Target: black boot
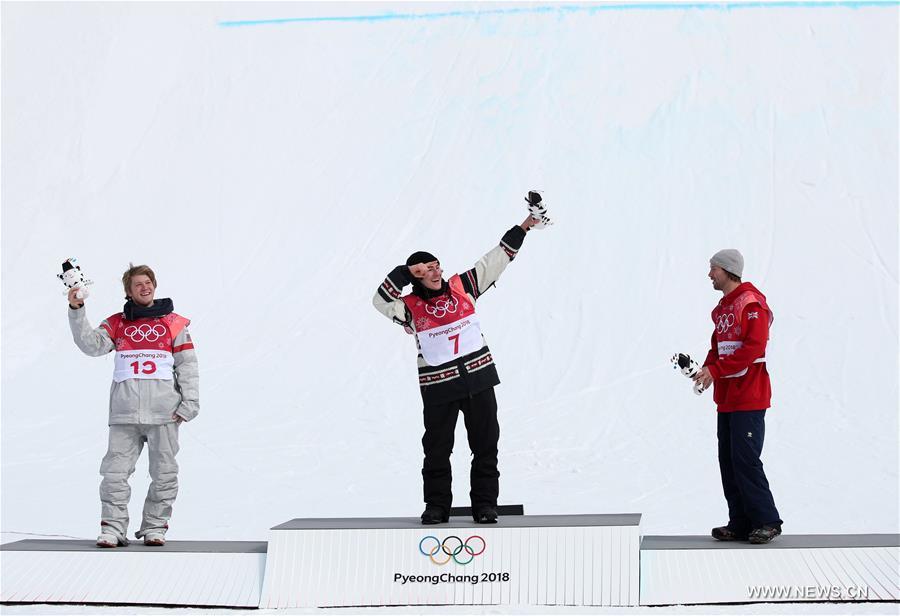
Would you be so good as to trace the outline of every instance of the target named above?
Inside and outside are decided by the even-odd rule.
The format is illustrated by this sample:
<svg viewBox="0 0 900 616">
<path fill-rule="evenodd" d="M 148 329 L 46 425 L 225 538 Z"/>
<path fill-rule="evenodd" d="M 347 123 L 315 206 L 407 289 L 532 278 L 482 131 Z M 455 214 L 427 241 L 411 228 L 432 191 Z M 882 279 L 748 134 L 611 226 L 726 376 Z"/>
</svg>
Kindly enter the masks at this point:
<svg viewBox="0 0 900 616">
<path fill-rule="evenodd" d="M 723 526 L 721 527 L 712 528 L 711 535 L 712 537 L 720 541 L 745 541 L 749 538 L 747 532 L 741 533 L 735 532 L 727 526 Z"/>
<path fill-rule="evenodd" d="M 473 518 L 476 523 L 481 524 L 497 524 L 498 516 L 496 509 L 491 506 L 481 506 L 483 507 L 473 508 Z"/>
<path fill-rule="evenodd" d="M 427 505 L 421 516 L 421 523 L 424 525 L 433 525 L 441 523 L 445 523 L 449 521 L 449 514 L 443 509 L 434 505 Z"/>
<path fill-rule="evenodd" d="M 774 525 L 765 525 L 760 528 L 754 529 L 749 535 L 749 542 L 752 544 L 763 544 L 771 542 L 776 537 L 782 534 L 781 525 L 778 524 Z"/>
</svg>

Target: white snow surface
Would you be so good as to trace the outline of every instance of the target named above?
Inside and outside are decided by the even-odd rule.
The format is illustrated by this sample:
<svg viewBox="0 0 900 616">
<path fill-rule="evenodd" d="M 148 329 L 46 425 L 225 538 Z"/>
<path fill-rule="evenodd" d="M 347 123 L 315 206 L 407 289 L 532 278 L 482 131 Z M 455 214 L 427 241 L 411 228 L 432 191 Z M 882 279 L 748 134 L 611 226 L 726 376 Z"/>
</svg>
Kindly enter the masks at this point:
<svg viewBox="0 0 900 616">
<path fill-rule="evenodd" d="M 745 276 L 766 294 L 775 314 L 768 355 L 774 393 L 763 460 L 787 533 L 896 533 L 898 526 L 898 6 L 677 7 L 562 10 L 562 4 L 75 3 L 2 3 L 2 542 L 42 536 L 94 538 L 99 525 L 98 467 L 105 448 L 111 357 L 88 359 L 71 342 L 63 287 L 55 275 L 66 258 L 76 256 L 93 285 L 86 309 L 93 326 L 122 308 L 121 274 L 130 262 L 151 264 L 159 278 L 157 297 L 172 297 L 178 312 L 189 317 L 201 367 L 201 415 L 181 428 L 180 483 L 169 539 L 265 540 L 270 527 L 296 517 L 417 516 L 421 510 L 421 408 L 412 338 L 373 309 L 370 298 L 387 273 L 416 249 L 434 252 L 449 273 L 465 270 L 525 216 L 525 191 L 543 189 L 555 227 L 529 233 L 519 255 L 477 307 L 499 370 L 501 503 L 523 503 L 528 514 L 641 512 L 643 534 L 702 534 L 728 519 L 716 462 L 715 412 L 710 394 L 699 397 L 667 361 L 678 350 L 704 358 L 712 328 L 709 313 L 720 297 L 707 280 L 708 258 L 720 248 L 739 247 L 746 259 Z M 490 14 L 225 26 L 220 21 L 482 10 Z M 455 504 L 467 505 L 469 449 L 461 419 L 453 459 Z M 136 530 L 148 479 L 145 453 L 132 480 L 132 532 Z"/>
</svg>

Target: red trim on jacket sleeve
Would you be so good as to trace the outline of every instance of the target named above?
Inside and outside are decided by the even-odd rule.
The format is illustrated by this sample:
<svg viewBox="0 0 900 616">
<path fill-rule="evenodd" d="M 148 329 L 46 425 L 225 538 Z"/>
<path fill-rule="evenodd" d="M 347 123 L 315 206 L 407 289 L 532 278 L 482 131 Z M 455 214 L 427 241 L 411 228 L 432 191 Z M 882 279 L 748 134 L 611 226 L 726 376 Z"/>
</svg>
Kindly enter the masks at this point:
<svg viewBox="0 0 900 616">
<path fill-rule="evenodd" d="M 101 322 L 100 326 L 104 329 L 114 343 L 116 332 L 122 320 L 122 313 L 117 313 L 108 317 L 108 318 Z"/>
<path fill-rule="evenodd" d="M 187 350 L 194 349 L 194 346 L 192 342 L 189 342 L 173 347 L 173 354 L 181 352 Z"/>
</svg>

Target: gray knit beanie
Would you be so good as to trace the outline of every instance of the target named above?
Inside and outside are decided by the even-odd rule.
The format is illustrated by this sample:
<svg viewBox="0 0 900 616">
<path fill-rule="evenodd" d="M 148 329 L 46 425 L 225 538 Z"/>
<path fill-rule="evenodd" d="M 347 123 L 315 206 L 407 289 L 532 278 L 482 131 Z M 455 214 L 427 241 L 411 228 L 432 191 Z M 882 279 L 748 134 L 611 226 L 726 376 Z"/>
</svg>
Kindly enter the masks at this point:
<svg viewBox="0 0 900 616">
<path fill-rule="evenodd" d="M 744 264 L 744 260 L 742 255 L 737 249 L 723 249 L 714 254 L 710 260 L 710 265 L 718 266 L 730 273 L 740 278 L 742 275 Z"/>
</svg>

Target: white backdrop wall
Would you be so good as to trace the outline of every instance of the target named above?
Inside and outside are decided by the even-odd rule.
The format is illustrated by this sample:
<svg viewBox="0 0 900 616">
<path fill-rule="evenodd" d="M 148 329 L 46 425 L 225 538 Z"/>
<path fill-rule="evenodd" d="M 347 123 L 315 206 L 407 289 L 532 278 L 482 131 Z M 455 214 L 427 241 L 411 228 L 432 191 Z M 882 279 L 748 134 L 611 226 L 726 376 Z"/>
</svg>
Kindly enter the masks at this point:
<svg viewBox="0 0 900 616">
<path fill-rule="evenodd" d="M 161 297 L 173 297 L 177 311 L 191 318 L 201 369 L 201 416 L 182 428 L 181 483 L 170 538 L 264 539 L 268 527 L 294 517 L 416 515 L 420 512 L 421 414 L 412 339 L 373 310 L 369 300 L 386 273 L 414 250 L 431 250 L 450 272 L 467 268 L 524 216 L 524 193 L 543 188 L 557 225 L 528 235 L 522 252 L 478 308 L 500 371 L 501 503 L 523 503 L 528 514 L 642 512 L 644 533 L 704 533 L 727 519 L 716 463 L 715 414 L 710 395 L 697 398 L 667 362 L 676 350 L 704 356 L 711 331 L 709 312 L 719 298 L 706 277 L 711 253 L 736 246 L 746 257 L 745 277 L 766 292 L 776 317 L 768 356 L 774 391 L 763 460 L 788 533 L 898 532 L 898 5 L 714 8 L 509 4 L 3 3 L 2 4 L 2 541 L 34 534 L 96 536 L 98 468 L 105 447 L 110 358 L 87 359 L 72 344 L 58 270 L 73 255 L 95 282 L 86 310 L 93 325 L 122 307 L 120 275 L 130 261 L 155 267 Z M 468 452 L 461 420 L 454 459 L 456 504 L 468 504 Z M 136 526 L 148 479 L 144 457 L 133 480 L 132 524 Z M 228 27 L 222 21 L 285 18 L 325 19 Z"/>
</svg>

